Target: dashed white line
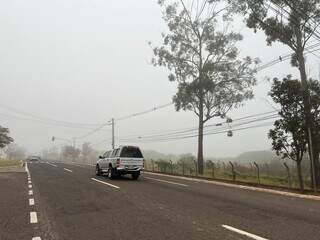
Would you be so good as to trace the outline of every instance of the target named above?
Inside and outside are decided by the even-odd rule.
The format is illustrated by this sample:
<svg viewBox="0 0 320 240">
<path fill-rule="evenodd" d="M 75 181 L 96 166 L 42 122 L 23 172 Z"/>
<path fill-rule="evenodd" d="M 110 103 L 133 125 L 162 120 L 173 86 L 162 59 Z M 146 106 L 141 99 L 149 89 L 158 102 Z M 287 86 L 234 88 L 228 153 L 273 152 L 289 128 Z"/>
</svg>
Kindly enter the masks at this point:
<svg viewBox="0 0 320 240">
<path fill-rule="evenodd" d="M 117 189 L 120 189 L 120 187 L 114 185 L 103 181 L 97 180 L 99 179 L 91 178 L 92 180 L 98 182 L 109 186 Z"/>
<path fill-rule="evenodd" d="M 52 164 L 48 162 L 47 164 L 54 167 L 58 167 L 56 166 L 58 165 Z"/>
<path fill-rule="evenodd" d="M 259 240 L 268 240 L 268 239 L 258 236 L 242 230 L 226 225 L 223 225 L 221 226 L 229 230 L 237 233 L 248 237 L 252 239 Z"/>
<path fill-rule="evenodd" d="M 28 195 L 33 195 L 33 190 L 29 190 L 28 193 Z"/>
<path fill-rule="evenodd" d="M 29 205 L 32 206 L 35 204 L 34 200 L 35 199 L 31 198 L 29 200 Z"/>
<path fill-rule="evenodd" d="M 30 183 L 28 186 L 31 190 L 32 186 Z"/>
<path fill-rule="evenodd" d="M 74 172 L 72 170 L 65 168 L 64 169 L 64 170 L 70 172 Z"/>
<path fill-rule="evenodd" d="M 30 212 L 30 223 L 34 224 L 32 223 L 38 223 L 37 213 L 35 212 Z"/>
<path fill-rule="evenodd" d="M 41 240 L 41 238 L 39 237 L 33 237 L 32 240 Z"/>
<path fill-rule="evenodd" d="M 28 180 L 28 184 L 32 184 L 31 180 Z"/>
<path fill-rule="evenodd" d="M 153 178 L 147 177 L 143 177 L 150 180 L 159 181 L 157 182 L 162 182 L 175 185 L 186 187 L 188 187 L 188 185 L 175 182 L 168 181 L 160 179 Z"/>
</svg>

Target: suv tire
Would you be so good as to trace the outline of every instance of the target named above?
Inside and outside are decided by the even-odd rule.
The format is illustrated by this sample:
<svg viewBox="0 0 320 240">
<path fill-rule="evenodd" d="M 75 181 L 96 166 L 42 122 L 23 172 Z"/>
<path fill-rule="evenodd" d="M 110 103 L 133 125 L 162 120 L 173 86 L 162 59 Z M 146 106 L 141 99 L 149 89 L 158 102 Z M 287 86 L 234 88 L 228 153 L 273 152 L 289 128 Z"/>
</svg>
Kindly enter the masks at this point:
<svg viewBox="0 0 320 240">
<path fill-rule="evenodd" d="M 132 175 L 132 178 L 133 180 L 137 180 L 139 178 L 140 174 L 140 172 L 138 172 L 130 174 Z"/>
<path fill-rule="evenodd" d="M 117 176 L 116 169 L 115 169 L 111 167 L 109 167 L 108 172 L 108 177 L 109 179 L 113 179 Z"/>
<path fill-rule="evenodd" d="M 98 164 L 96 166 L 96 171 L 95 169 L 96 176 L 101 176 L 102 174 L 102 172 Z"/>
</svg>

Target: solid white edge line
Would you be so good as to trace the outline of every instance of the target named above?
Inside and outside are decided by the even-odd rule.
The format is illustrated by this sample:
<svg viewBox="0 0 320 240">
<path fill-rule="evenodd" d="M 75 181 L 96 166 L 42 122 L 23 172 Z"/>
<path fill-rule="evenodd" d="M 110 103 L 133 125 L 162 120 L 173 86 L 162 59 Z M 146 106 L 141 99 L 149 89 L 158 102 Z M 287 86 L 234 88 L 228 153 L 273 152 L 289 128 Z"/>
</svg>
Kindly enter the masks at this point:
<svg viewBox="0 0 320 240">
<path fill-rule="evenodd" d="M 101 181 L 97 179 L 93 178 L 91 178 L 92 180 L 98 182 L 109 186 L 117 189 L 119 189 L 121 188 L 112 184 L 106 183 L 108 182 Z"/>
<path fill-rule="evenodd" d="M 32 240 L 41 240 L 41 237 L 33 237 Z"/>
<path fill-rule="evenodd" d="M 65 168 L 64 169 L 64 170 L 70 172 L 74 172 L 72 170 Z"/>
<path fill-rule="evenodd" d="M 28 195 L 33 195 L 33 190 L 29 190 Z"/>
<path fill-rule="evenodd" d="M 38 223 L 37 213 L 35 212 L 30 212 L 30 223 Z"/>
<path fill-rule="evenodd" d="M 268 240 L 268 239 L 258 236 L 242 230 L 226 225 L 222 225 L 223 228 L 224 226 L 224 228 L 237 233 L 248 237 L 252 239 L 259 240 Z"/>
<path fill-rule="evenodd" d="M 29 201 L 29 205 L 32 206 L 35 204 L 34 199 L 35 198 L 30 198 Z"/>
<path fill-rule="evenodd" d="M 172 184 L 185 187 L 188 187 L 188 185 L 174 182 L 164 180 L 155 178 L 145 177 L 144 175 L 144 178 L 151 180 L 152 180 L 165 183 Z"/>
<path fill-rule="evenodd" d="M 184 176 L 177 176 L 158 173 L 147 172 L 143 172 L 143 174 L 147 174 L 155 176 L 161 176 L 176 179 L 186 180 L 186 181 L 198 183 L 204 183 L 209 184 L 226 187 L 234 188 L 238 189 L 247 190 L 258 192 L 274 194 L 283 196 L 288 197 L 293 197 L 303 199 L 308 199 L 318 201 L 320 201 L 320 196 L 312 195 L 308 195 L 289 192 L 282 191 L 259 187 L 255 187 L 243 185 L 239 185 L 230 183 L 226 183 L 221 181 L 210 180 L 193 178 L 188 177 Z"/>
</svg>

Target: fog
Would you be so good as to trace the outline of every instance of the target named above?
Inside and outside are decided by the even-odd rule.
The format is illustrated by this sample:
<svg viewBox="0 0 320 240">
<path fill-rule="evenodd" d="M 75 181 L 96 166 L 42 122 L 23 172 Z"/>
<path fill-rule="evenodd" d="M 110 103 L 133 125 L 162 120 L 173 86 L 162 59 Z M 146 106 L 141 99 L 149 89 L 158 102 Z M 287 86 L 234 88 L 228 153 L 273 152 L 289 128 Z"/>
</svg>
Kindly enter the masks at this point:
<svg viewBox="0 0 320 240">
<path fill-rule="evenodd" d="M 96 149 L 101 150 L 111 148 L 111 130 L 110 125 L 86 138 L 78 138 L 89 133 L 90 129 L 57 126 L 43 118 L 75 123 L 102 124 L 107 122 L 112 118 L 117 118 L 150 109 L 170 102 L 176 90 L 176 84 L 168 82 L 166 69 L 153 67 L 150 63 L 152 52 L 148 42 L 159 44 L 161 40 L 161 32 L 166 31 L 160 8 L 155 0 L 124 1 L 106 0 L 57 0 L 53 1 L 33 0 L 25 1 L 12 0 L 1 2 L 0 19 L 1 36 L 0 43 L 0 125 L 10 128 L 11 134 L 16 143 L 27 148 L 30 153 L 37 153 L 46 148 L 63 143 L 58 141 L 52 142 L 51 137 L 71 139 L 75 137 L 77 145 L 90 141 Z M 129 135 L 141 135 L 197 126 L 197 117 L 191 112 L 175 112 L 173 105 L 147 114 L 120 121 L 115 124 L 116 145 L 127 143 L 116 141 L 121 137 Z M 270 143 L 266 136 L 269 126 L 237 132 L 230 139 L 225 134 L 206 136 L 204 140 L 204 151 L 206 156 L 233 156 L 245 151 L 270 149 Z M 271 86 L 265 77 L 283 77 L 290 73 L 296 72 L 288 62 L 284 62 L 258 73 L 258 85 L 255 89 L 255 99 L 246 103 L 245 106 L 229 113 L 234 118 L 275 110 L 265 99 Z M 271 47 L 266 46 L 264 34 L 255 34 L 244 26 L 241 21 L 237 21 L 233 28 L 244 35 L 244 40 L 239 46 L 242 56 L 259 57 L 263 64 L 276 58 L 291 51 L 278 43 Z M 151 149 L 167 153 L 197 153 L 197 138 L 167 142 L 139 143 L 142 149 Z M 316 56 L 310 55 L 308 59 L 309 73 L 314 77 L 318 77 L 318 65 Z M 222 121 L 214 118 L 208 124 Z M 93 129 L 97 126 L 85 127 Z"/>
</svg>

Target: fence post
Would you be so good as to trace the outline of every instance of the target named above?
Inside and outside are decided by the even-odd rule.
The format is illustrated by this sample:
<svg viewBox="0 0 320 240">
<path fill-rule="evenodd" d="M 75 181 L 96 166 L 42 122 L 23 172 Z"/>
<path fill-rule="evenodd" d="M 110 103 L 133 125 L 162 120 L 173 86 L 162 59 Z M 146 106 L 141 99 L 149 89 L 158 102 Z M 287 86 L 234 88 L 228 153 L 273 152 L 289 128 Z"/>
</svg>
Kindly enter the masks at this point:
<svg viewBox="0 0 320 240">
<path fill-rule="evenodd" d="M 195 167 L 195 171 L 197 177 L 198 175 L 198 170 L 197 161 L 194 161 Z"/>
<path fill-rule="evenodd" d="M 154 160 L 151 160 L 152 164 L 152 172 L 156 171 L 155 170 L 154 165 Z"/>
<path fill-rule="evenodd" d="M 285 166 L 285 167 L 287 171 L 288 177 L 288 184 L 291 189 L 292 186 L 291 179 L 291 175 L 289 166 L 285 163 L 282 164 Z"/>
<path fill-rule="evenodd" d="M 215 164 L 216 163 L 212 162 L 212 177 L 214 180 L 215 176 Z"/>
<path fill-rule="evenodd" d="M 258 182 L 259 186 L 261 184 L 260 179 L 260 167 L 259 166 L 255 161 L 254 164 L 257 170 L 257 174 Z"/>
<path fill-rule="evenodd" d="M 185 165 L 183 161 L 182 166 L 182 174 L 184 177 L 185 173 Z"/>
<path fill-rule="evenodd" d="M 171 169 L 171 173 L 173 176 L 173 164 L 172 160 L 170 160 Z"/>
<path fill-rule="evenodd" d="M 231 166 L 232 174 L 232 178 L 234 182 L 236 179 L 236 175 L 234 167 L 234 165 L 230 160 L 229 163 Z"/>
</svg>

